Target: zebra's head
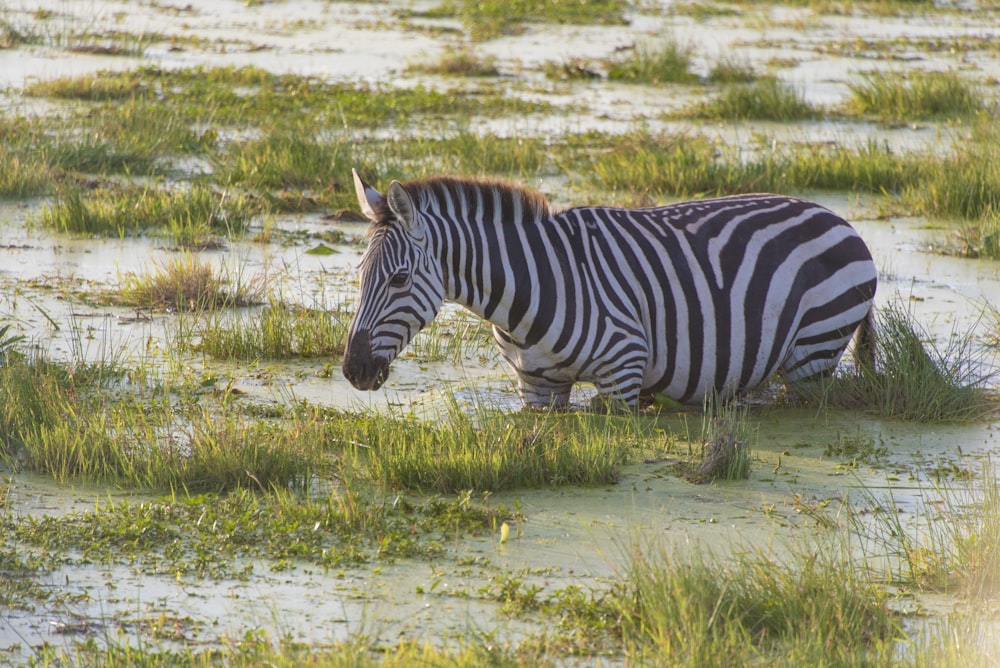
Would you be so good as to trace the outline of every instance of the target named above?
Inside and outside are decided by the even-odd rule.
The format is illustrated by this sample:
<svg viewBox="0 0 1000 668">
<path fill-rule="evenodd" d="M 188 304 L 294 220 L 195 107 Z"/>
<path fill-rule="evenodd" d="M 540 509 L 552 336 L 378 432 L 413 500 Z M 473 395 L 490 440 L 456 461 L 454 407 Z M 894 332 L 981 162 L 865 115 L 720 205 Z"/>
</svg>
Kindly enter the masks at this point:
<svg viewBox="0 0 1000 668">
<path fill-rule="evenodd" d="M 417 213 L 411 196 L 400 182 L 393 180 L 384 196 L 363 181 L 357 171 L 353 170 L 354 182 L 361 210 L 371 220 L 368 248 L 359 265 L 360 291 L 355 314 L 349 330 L 342 370 L 345 377 L 358 390 L 377 390 L 386 380 L 390 364 L 406 346 L 413 336 L 435 318 L 443 302 L 444 284 L 439 265 L 428 254 L 428 235 L 426 225 Z"/>
</svg>

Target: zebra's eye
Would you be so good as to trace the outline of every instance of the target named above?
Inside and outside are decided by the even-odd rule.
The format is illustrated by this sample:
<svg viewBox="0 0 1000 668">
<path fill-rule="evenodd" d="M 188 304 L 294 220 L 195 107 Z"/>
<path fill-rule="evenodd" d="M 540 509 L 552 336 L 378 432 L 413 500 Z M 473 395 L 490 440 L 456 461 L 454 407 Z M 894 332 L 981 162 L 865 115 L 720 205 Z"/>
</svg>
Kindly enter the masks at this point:
<svg viewBox="0 0 1000 668">
<path fill-rule="evenodd" d="M 409 273 L 405 271 L 402 271 L 397 273 L 390 277 L 389 282 L 389 286 L 396 288 L 400 288 L 405 286 L 409 280 Z"/>
</svg>

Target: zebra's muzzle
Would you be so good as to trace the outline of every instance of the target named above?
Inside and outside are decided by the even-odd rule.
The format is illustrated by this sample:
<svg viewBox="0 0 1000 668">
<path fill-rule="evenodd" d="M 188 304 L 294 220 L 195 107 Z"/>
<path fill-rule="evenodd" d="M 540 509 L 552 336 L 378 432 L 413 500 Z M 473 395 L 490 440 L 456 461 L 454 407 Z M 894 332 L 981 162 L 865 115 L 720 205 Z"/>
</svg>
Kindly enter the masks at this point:
<svg viewBox="0 0 1000 668">
<path fill-rule="evenodd" d="M 388 377 L 390 359 L 373 355 L 371 351 L 371 340 L 370 333 L 366 330 L 360 330 L 351 337 L 348 342 L 342 366 L 343 376 L 358 390 L 378 390 Z"/>
</svg>

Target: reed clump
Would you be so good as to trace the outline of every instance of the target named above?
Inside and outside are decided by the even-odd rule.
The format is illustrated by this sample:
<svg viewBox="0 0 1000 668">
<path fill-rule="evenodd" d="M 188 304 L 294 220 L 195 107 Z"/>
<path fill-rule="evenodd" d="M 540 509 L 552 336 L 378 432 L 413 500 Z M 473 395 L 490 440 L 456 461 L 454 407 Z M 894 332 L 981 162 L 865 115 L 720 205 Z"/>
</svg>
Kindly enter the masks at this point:
<svg viewBox="0 0 1000 668">
<path fill-rule="evenodd" d="M 876 311 L 875 326 L 874 365 L 858 364 L 831 379 L 828 384 L 821 383 L 821 399 L 831 406 L 869 409 L 884 417 L 926 422 L 970 421 L 983 418 L 996 410 L 996 401 L 985 385 L 992 372 L 981 351 L 975 347 L 973 336 L 958 334 L 949 338 L 943 350 L 927 342 L 930 338 L 910 312 L 894 302 Z"/>
<path fill-rule="evenodd" d="M 119 290 L 113 298 L 114 302 L 131 307 L 156 310 L 203 311 L 234 306 L 245 306 L 261 303 L 264 288 L 260 279 L 233 282 L 224 270 L 216 268 L 208 261 L 201 261 L 191 254 L 185 254 L 177 258 L 160 261 L 151 272 L 140 274 L 130 272 L 121 276 Z"/>
</svg>

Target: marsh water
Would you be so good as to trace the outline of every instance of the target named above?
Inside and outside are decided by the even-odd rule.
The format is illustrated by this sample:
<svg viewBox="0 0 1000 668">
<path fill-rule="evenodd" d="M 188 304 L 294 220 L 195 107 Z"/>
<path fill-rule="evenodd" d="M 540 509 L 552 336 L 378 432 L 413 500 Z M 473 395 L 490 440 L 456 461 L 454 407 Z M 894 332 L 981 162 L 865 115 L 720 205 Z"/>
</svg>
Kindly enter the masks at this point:
<svg viewBox="0 0 1000 668">
<path fill-rule="evenodd" d="M 661 542 L 679 551 L 699 545 L 722 551 L 801 540 L 815 530 L 800 503 L 842 498 L 861 488 L 892 498 L 904 516 L 925 513 L 941 470 L 974 470 L 999 449 L 995 423 L 924 425 L 881 420 L 860 414 L 777 408 L 759 415 L 752 473 L 747 482 L 695 485 L 671 473 L 669 458 L 627 466 L 617 485 L 526 490 L 497 494 L 494 501 L 518 506 L 524 517 L 507 543 L 493 537 L 456 541 L 451 564 L 400 561 L 332 572 L 299 567 L 274 571 L 269 563 L 254 564 L 251 578 L 219 581 L 148 575 L 123 566 L 72 565 L 49 574 L 47 585 L 69 593 L 52 609 L 0 612 L 0 648 L 20 647 L 1 659 L 19 663 L 38 643 L 67 644 L 81 637 L 131 632 L 129 625 L 161 615 L 185 620 L 186 642 L 211 643 L 260 631 L 320 645 L 363 633 L 376 638 L 443 639 L 477 629 L 516 641 L 523 623 L 499 613 L 497 602 L 472 595 L 503 571 L 552 589 L 573 584 L 595 589 L 622 569 L 629 546 L 636 541 Z M 101 56 L 66 52 L 57 43 L 0 50 L 0 106 L 26 116 L 44 111 L 17 93 L 29 81 L 154 64 L 170 68 L 197 65 L 248 65 L 335 80 L 441 85 L 433 76 L 404 74 L 406 63 L 438 56 L 448 45 L 454 22 L 425 20 L 428 30 L 406 29 L 395 10 L 429 8 L 434 2 L 377 3 L 311 2 L 129 3 L 65 0 L 33 3 L 0 2 L 0 9 L 12 22 L 38 22 L 38 7 L 53 12 L 46 29 L 160 33 L 188 40 L 180 50 L 154 41 L 138 56 Z M 529 25 L 523 33 L 476 44 L 512 80 L 537 77 L 533 65 L 585 55 L 597 58 L 667 32 L 692 42 L 705 63 L 726 52 L 758 64 L 779 58 L 795 63 L 780 72 L 812 101 L 832 105 L 846 98 L 849 74 L 874 66 L 929 69 L 976 68 L 984 78 L 1000 76 L 998 52 L 904 52 L 887 62 L 875 55 L 816 50 L 817 43 L 961 36 L 1000 39 L 1000 15 L 992 25 L 956 12 L 928 17 L 809 16 L 797 9 L 770 9 L 757 20 L 723 16 L 697 20 L 653 4 L 657 11 L 635 12 L 626 26 Z M 93 305 L 79 294 L 116 287 L 127 272 L 142 273 L 177 254 L 158 241 L 145 239 L 76 239 L 26 224 L 43 201 L 0 202 L 0 314 L 47 354 L 57 359 L 126 357 L 156 365 L 170 346 L 176 315 Z M 948 222 L 878 215 L 878 197 L 819 192 L 806 194 L 849 218 L 871 247 L 880 272 L 879 305 L 903 301 L 939 345 L 979 327 L 986 303 L 1000 304 L 1000 263 L 947 256 L 931 249 L 948 243 Z M 395 410 L 431 415 L 450 397 L 519 409 L 513 383 L 496 354 L 486 349 L 455 364 L 405 356 L 396 362 L 385 390 L 358 393 L 337 372 L 320 375 L 321 361 L 271 362 L 245 367 L 191 354 L 186 364 L 235 376 L 237 388 L 263 402 L 305 401 L 354 410 Z M 545 94 L 561 111 L 537 118 L 472 119 L 478 131 L 509 135 L 567 129 L 618 132 L 642 125 L 683 125 L 658 117 L 665 108 L 679 107 L 700 91 L 631 86 L 603 81 L 575 83 Z M 265 244 L 236 241 L 199 255 L 233 272 L 264 277 L 296 303 L 335 310 L 352 302 L 360 243 L 341 243 L 333 254 L 310 254 L 311 242 Z M 884 126 L 818 121 L 766 129 L 802 141 L 852 142 L 872 138 L 899 148 L 948 147 L 947 131 L 927 125 Z M 7 506 L 20 516 L 67 513 L 117 496 L 115 490 L 63 484 L 21 472 L 10 475 Z M 862 436 L 888 449 L 877 465 L 845 466 L 841 459 L 824 454 L 824 445 L 839 438 Z M 363 225 L 310 215 L 278 216 L 273 225 L 285 231 L 338 230 L 351 240 L 363 237 Z M 685 125 L 684 129 L 740 143 L 761 130 L 757 125 Z M 572 195 L 554 178 L 530 184 L 549 193 L 557 206 L 572 205 Z M 954 601 L 927 598 L 902 604 L 948 610 Z M 700 429 L 700 416 L 690 416 L 691 432 Z M 460 321 L 461 313 L 449 310 L 445 317 Z"/>
</svg>

